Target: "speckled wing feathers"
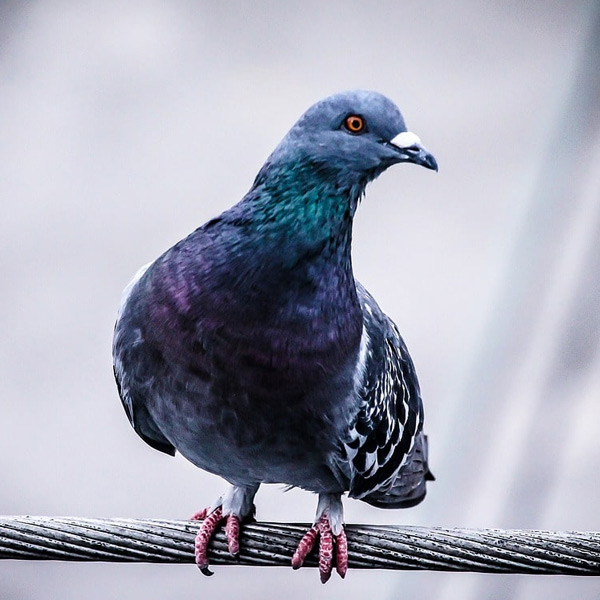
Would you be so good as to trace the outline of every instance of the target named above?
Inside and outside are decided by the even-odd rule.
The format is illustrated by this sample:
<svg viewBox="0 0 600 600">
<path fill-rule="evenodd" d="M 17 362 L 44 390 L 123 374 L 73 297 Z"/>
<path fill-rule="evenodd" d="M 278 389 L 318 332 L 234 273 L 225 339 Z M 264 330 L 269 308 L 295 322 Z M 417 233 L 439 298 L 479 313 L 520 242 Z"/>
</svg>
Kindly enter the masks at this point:
<svg viewBox="0 0 600 600">
<path fill-rule="evenodd" d="M 395 325 L 381 310 L 375 301 L 361 285 L 357 284 L 364 316 L 364 323 L 367 346 L 357 391 L 361 402 L 356 420 L 344 445 L 346 454 L 350 462 L 350 496 L 380 506 L 395 508 L 414 505 L 421 500 L 424 494 L 426 478 L 430 478 L 426 457 L 426 440 L 422 433 L 423 411 L 419 387 L 414 367 L 405 345 Z"/>
</svg>

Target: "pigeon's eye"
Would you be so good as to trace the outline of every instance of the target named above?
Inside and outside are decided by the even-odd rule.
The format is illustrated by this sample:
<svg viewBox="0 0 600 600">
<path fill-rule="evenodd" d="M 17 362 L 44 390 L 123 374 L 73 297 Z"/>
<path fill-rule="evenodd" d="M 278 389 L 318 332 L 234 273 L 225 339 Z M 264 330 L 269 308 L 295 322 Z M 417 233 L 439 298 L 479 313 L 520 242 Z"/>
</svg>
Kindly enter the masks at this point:
<svg viewBox="0 0 600 600">
<path fill-rule="evenodd" d="M 365 127 L 365 121 L 361 116 L 357 115 L 350 115 L 345 119 L 344 126 L 349 132 L 354 133 L 360 133 L 364 131 Z"/>
</svg>

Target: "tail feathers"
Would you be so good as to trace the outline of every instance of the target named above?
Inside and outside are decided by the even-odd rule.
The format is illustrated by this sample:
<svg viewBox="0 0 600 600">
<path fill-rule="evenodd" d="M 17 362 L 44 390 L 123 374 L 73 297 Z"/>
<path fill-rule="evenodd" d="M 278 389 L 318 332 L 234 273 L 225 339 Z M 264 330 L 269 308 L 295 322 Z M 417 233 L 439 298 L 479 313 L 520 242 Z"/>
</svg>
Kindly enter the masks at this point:
<svg viewBox="0 0 600 600">
<path fill-rule="evenodd" d="M 391 486 L 385 490 L 378 490 L 361 499 L 374 506 L 381 508 L 410 508 L 420 503 L 426 495 L 426 482 L 436 480 L 429 469 L 427 459 L 428 452 L 427 437 L 421 433 L 416 440 L 414 448 L 408 460 L 399 472 Z"/>
</svg>

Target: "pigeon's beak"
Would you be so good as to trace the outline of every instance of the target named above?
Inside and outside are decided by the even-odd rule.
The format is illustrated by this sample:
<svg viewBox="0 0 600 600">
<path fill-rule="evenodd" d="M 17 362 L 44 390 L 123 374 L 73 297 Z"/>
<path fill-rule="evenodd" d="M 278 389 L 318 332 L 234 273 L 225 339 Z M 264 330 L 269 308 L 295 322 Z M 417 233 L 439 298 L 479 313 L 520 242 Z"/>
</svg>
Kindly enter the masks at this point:
<svg viewBox="0 0 600 600">
<path fill-rule="evenodd" d="M 438 171 L 438 167 L 437 162 L 433 155 L 424 148 L 418 136 L 411 132 L 406 131 L 400 133 L 393 138 L 390 143 L 393 147 L 397 149 L 399 156 L 399 162 L 411 162 L 433 170 Z"/>
</svg>

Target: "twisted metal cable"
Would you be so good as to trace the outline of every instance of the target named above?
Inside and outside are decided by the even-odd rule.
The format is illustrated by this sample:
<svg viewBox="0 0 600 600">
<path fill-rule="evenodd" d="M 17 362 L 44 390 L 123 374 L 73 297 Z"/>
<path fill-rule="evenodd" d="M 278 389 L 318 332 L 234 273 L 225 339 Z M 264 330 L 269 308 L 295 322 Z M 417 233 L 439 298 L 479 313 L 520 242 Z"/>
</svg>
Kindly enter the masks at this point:
<svg viewBox="0 0 600 600">
<path fill-rule="evenodd" d="M 512 573 L 588 575 L 600 575 L 600 532 L 559 532 L 528 530 L 460 529 L 395 526 L 349 525 L 346 529 L 348 540 L 349 566 L 355 568 L 364 568 Z M 107 519 L 62 517 L 0 516 L 0 559 L 131 562 L 174 563 L 194 563 L 194 538 L 198 528 L 198 521 L 147 519 Z M 304 524 L 252 523 L 243 527 L 240 538 L 241 550 L 238 561 L 229 554 L 223 533 L 218 533 L 210 545 L 209 558 L 213 564 L 227 564 L 289 566 L 296 546 L 309 526 Z M 306 566 L 316 566 L 315 557 L 308 557 Z"/>
</svg>

